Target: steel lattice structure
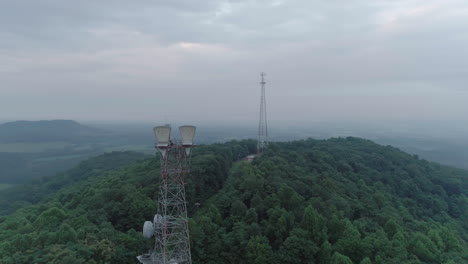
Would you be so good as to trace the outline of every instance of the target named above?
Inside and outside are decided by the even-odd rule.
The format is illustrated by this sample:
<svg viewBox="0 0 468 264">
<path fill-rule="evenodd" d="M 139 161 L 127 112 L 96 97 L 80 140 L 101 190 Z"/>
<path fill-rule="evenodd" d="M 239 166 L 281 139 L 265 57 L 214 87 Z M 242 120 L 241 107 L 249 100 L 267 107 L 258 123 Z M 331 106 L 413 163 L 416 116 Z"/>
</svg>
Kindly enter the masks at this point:
<svg viewBox="0 0 468 264">
<path fill-rule="evenodd" d="M 189 236 L 188 222 L 185 189 L 185 180 L 189 172 L 190 156 L 192 143 L 187 144 L 181 126 L 182 142 L 175 143 L 168 138 L 167 143 L 159 138 L 158 143 L 156 147 L 160 153 L 160 178 L 159 197 L 158 201 L 159 205 L 158 212 L 155 216 L 150 231 L 152 234 L 146 237 L 155 236 L 155 242 L 153 252 L 136 257 L 141 263 L 150 264 L 192 264 L 191 258 Z M 193 134 L 195 128 L 191 126 L 183 126 L 193 128 Z"/>
<path fill-rule="evenodd" d="M 264 149 L 265 149 L 268 142 L 268 134 L 267 115 L 266 106 L 265 87 L 266 81 L 265 83 L 265 78 L 266 74 L 262 72 L 261 75 L 261 93 L 259 121 L 258 134 L 257 151 L 259 155 Z"/>
</svg>

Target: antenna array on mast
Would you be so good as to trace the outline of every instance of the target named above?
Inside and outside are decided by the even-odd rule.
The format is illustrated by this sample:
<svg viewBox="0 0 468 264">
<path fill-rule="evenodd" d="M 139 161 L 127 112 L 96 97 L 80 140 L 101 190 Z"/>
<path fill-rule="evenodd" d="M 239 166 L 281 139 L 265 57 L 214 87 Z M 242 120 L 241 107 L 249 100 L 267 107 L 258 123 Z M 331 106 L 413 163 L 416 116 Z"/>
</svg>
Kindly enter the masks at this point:
<svg viewBox="0 0 468 264">
<path fill-rule="evenodd" d="M 179 127 L 181 137 L 180 141 L 176 142 L 171 139 L 171 128 L 169 125 L 154 127 L 154 132 L 157 140 L 156 147 L 160 154 L 160 170 L 159 205 L 158 212 L 154 217 L 153 222 L 147 221 L 144 223 L 143 235 L 147 238 L 155 237 L 155 242 L 154 249 L 148 253 L 137 257 L 141 264 L 192 264 L 191 258 L 189 236 L 187 210 L 185 192 L 185 179 L 189 172 L 189 161 L 195 133 L 195 126 L 183 126 Z"/>
</svg>

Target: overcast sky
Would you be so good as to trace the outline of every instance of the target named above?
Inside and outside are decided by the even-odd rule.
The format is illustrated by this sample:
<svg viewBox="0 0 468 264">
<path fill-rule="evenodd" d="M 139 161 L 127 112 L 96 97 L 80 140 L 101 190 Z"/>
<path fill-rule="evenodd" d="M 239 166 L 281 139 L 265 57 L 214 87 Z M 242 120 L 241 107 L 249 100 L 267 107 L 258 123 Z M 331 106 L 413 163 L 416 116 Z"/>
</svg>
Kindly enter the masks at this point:
<svg viewBox="0 0 468 264">
<path fill-rule="evenodd" d="M 252 121 L 258 119 L 260 71 L 267 72 L 267 103 L 269 120 L 276 120 L 468 120 L 468 1 L 464 0 L 264 0 L 79 0 L 0 0 L 0 119 L 51 119 L 160 121 L 164 119 L 175 122 L 219 120 L 228 121 Z"/>
</svg>

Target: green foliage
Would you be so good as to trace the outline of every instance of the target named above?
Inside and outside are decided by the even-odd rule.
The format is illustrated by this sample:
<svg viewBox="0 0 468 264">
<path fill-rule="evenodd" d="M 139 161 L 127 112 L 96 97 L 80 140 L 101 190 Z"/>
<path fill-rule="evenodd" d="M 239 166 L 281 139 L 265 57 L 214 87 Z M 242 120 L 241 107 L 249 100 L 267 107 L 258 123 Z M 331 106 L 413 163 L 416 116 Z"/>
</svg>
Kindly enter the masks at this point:
<svg viewBox="0 0 468 264">
<path fill-rule="evenodd" d="M 245 260 L 248 242 L 259 237 L 266 238 L 272 251 L 271 263 L 389 263 L 440 263 L 452 261 L 467 262 L 466 230 L 462 215 L 467 215 L 460 199 L 466 199 L 467 189 L 463 179 L 467 179 L 467 172 L 420 160 L 391 147 L 383 147 L 366 140 L 348 138 L 322 141 L 309 140 L 286 143 L 272 143 L 266 153 L 252 163 L 241 163 L 233 165 L 222 189 L 209 200 L 194 216 L 194 220 L 212 215 L 216 217 L 212 238 L 220 240 L 209 242 L 216 247 L 218 263 L 253 263 L 253 259 Z M 205 263 L 210 254 L 200 254 L 199 250 L 193 257 L 195 263 Z M 205 250 L 209 250 L 210 246 L 199 244 Z M 215 207 L 221 215 L 211 213 Z"/>
<path fill-rule="evenodd" d="M 296 228 L 291 231 L 289 237 L 285 240 L 280 249 L 277 256 L 281 259 L 282 263 L 314 263 L 314 257 L 319 249 L 313 241 L 309 239 L 310 235 L 307 231 L 300 228 Z"/>
<path fill-rule="evenodd" d="M 327 240 L 327 229 L 324 218 L 310 205 L 304 210 L 303 217 L 300 226 L 309 232 L 310 239 L 320 246 L 323 242 Z"/>
<path fill-rule="evenodd" d="M 332 257 L 331 260 L 330 264 L 353 264 L 353 263 L 350 258 L 337 252 L 335 252 Z"/>
<path fill-rule="evenodd" d="M 372 263 L 369 257 L 364 258 L 361 262 L 358 263 L 361 264 L 372 264 Z"/>
<path fill-rule="evenodd" d="M 383 147 L 366 140 L 347 137 L 347 139 L 309 140 L 281 143 L 272 143 L 266 152 L 251 163 L 240 161 L 241 158 L 255 151 L 255 141 L 237 141 L 198 147 L 194 152 L 191 177 L 187 179 L 186 191 L 188 199 L 192 256 L 194 264 L 303 263 L 340 264 L 447 263 L 468 263 L 466 211 L 468 173 L 420 160 L 391 147 Z M 68 172 L 21 187 L 13 187 L 18 204 L 13 208 L 2 208 L 5 215 L 0 218 L 0 263 L 135 263 L 135 257 L 153 247 L 153 242 L 141 237 L 141 224 L 152 217 L 157 209 L 154 199 L 158 194 L 158 163 L 155 159 L 140 161 L 133 160 L 131 165 L 120 166 L 118 161 L 132 154 L 112 153 L 89 161 Z M 0 195 L 0 208 L 12 201 Z"/>
<path fill-rule="evenodd" d="M 0 218 L 0 263 L 123 263 L 134 263 L 136 256 L 146 252 L 154 243 L 143 238 L 140 231 L 142 222 L 152 218 L 157 209 L 154 199 L 157 195 L 158 185 L 158 162 L 154 159 L 141 161 L 146 155 L 130 152 L 114 152 L 88 160 L 71 170 L 52 177 L 40 179 L 28 184 L 13 187 L 0 194 L 0 209 L 4 216 Z M 221 188 L 227 177 L 229 169 L 239 156 L 243 156 L 251 145 L 255 146 L 252 141 L 226 143 L 222 145 L 202 146 L 195 151 L 193 168 L 196 174 L 203 173 L 208 185 L 200 185 L 192 178 L 188 179 L 187 192 L 196 201 L 204 204 L 206 200 Z M 198 249 L 204 254 L 209 254 L 206 263 L 218 263 L 221 246 L 216 245 L 224 234 L 218 231 L 217 223 L 222 223 L 222 216 L 217 207 L 213 206 L 207 209 L 209 218 L 197 222 L 192 221 L 192 237 L 197 237 L 202 244 L 194 243 L 194 255 Z M 247 246 L 246 234 L 248 227 L 239 224 L 234 234 L 225 240 L 231 239 L 234 243 L 244 240 Z M 239 221 L 248 209 L 239 199 Z M 191 211 L 199 207 L 193 201 L 188 205 Z M 203 251 L 204 243 L 211 247 Z M 215 178 L 220 182 L 213 186 Z"/>
<path fill-rule="evenodd" d="M 272 260 L 273 252 L 271 247 L 267 238 L 258 236 L 255 236 L 250 239 L 247 244 L 246 249 L 246 253 L 247 263 L 256 264 L 268 264 L 272 262 Z"/>
<path fill-rule="evenodd" d="M 55 195 L 55 192 L 63 188 L 104 174 L 110 171 L 125 167 L 138 161 L 143 160 L 149 156 L 139 153 L 126 151 L 124 152 L 113 152 L 104 154 L 84 161 L 72 169 L 56 175 L 52 177 L 46 177 L 34 180 L 28 183 L 20 185 L 16 185 L 0 192 L 0 216 L 11 212 L 20 207 L 31 204 L 35 204 L 52 195 Z"/>
</svg>

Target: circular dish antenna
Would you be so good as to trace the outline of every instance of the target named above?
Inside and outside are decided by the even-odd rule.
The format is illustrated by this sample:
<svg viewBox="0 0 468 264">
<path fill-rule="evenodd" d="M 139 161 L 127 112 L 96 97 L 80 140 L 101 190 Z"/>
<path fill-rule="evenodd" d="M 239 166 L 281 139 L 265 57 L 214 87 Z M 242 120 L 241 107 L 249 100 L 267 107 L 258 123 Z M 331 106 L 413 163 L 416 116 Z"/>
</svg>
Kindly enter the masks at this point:
<svg viewBox="0 0 468 264">
<path fill-rule="evenodd" d="M 154 234 L 154 228 L 153 223 L 149 221 L 145 221 L 143 228 L 143 236 L 146 238 L 151 238 Z"/>
<path fill-rule="evenodd" d="M 183 125 L 185 126 L 180 126 L 179 129 L 182 139 L 182 145 L 185 146 L 189 146 L 193 145 L 193 139 L 195 135 L 196 126 L 187 125 Z"/>
</svg>

